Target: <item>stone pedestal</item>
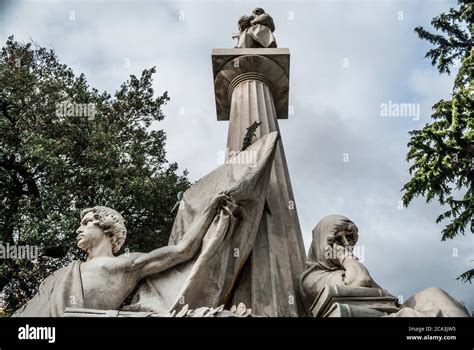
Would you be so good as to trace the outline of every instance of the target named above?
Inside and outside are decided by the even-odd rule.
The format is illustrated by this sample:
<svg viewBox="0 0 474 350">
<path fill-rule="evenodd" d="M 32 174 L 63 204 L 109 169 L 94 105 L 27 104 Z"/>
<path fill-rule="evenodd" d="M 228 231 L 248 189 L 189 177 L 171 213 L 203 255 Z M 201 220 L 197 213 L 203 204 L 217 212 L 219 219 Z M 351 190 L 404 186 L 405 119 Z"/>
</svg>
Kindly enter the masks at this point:
<svg viewBox="0 0 474 350">
<path fill-rule="evenodd" d="M 315 317 L 382 317 L 399 311 L 396 298 L 388 294 L 386 290 L 375 288 L 354 287 L 334 286 L 326 286 L 319 294 L 310 308 L 311 314 Z"/>
<path fill-rule="evenodd" d="M 252 314 L 266 316 L 301 316 L 305 313 L 299 298 L 298 279 L 303 269 L 305 256 L 304 247 L 283 146 L 280 140 L 275 156 L 268 191 L 266 197 L 266 207 L 261 222 L 254 249 L 242 273 L 231 300 L 231 304 L 242 302 L 252 308 Z M 261 123 L 256 132 L 256 138 L 274 131 L 279 131 L 278 119 L 288 119 L 289 55 L 289 49 L 214 49 L 212 54 L 217 114 L 217 120 L 229 120 L 229 128 L 227 146 L 228 152 L 241 150 L 247 128 L 256 121 Z"/>
</svg>

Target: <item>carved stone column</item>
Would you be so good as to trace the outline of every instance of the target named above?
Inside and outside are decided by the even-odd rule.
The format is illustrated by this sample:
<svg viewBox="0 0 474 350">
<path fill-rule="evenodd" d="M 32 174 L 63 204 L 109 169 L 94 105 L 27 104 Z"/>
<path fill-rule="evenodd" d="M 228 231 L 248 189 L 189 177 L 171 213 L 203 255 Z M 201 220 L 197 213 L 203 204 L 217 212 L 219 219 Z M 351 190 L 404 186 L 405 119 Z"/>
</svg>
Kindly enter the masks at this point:
<svg viewBox="0 0 474 350">
<path fill-rule="evenodd" d="M 298 279 L 304 266 L 305 252 L 283 146 L 280 138 L 272 169 L 268 191 L 266 197 L 266 208 L 262 217 L 253 252 L 242 273 L 229 304 L 244 302 L 256 315 L 279 316 L 300 316 L 305 314 L 300 300 L 298 290 Z M 279 131 L 278 119 L 288 118 L 289 54 L 288 49 L 214 49 L 213 56 L 214 79 L 218 120 L 229 120 L 229 127 L 227 147 L 229 151 L 240 151 L 247 128 L 256 121 L 261 123 L 256 132 L 257 138 L 273 131 Z"/>
</svg>

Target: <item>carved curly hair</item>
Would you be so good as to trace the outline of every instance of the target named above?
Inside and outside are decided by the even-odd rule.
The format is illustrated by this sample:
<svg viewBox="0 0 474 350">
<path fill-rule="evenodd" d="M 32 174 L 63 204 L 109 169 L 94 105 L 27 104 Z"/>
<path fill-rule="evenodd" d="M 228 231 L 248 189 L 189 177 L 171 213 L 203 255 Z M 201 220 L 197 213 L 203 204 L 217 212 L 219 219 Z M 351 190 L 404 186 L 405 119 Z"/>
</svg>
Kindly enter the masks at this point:
<svg viewBox="0 0 474 350">
<path fill-rule="evenodd" d="M 117 253 L 125 242 L 127 231 L 125 225 L 124 220 L 121 214 L 115 210 L 104 206 L 94 206 L 96 207 L 84 209 L 81 213 L 81 220 L 87 213 L 92 212 L 97 225 L 103 230 L 106 235 L 112 238 L 112 247 L 113 253 Z"/>
</svg>

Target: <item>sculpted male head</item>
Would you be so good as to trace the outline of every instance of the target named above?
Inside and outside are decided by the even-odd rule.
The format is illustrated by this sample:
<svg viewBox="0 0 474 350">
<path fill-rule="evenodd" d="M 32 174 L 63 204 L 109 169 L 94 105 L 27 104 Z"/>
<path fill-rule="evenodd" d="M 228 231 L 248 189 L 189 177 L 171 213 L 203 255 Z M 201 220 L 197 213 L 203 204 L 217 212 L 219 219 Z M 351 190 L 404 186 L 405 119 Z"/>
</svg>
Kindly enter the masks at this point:
<svg viewBox="0 0 474 350">
<path fill-rule="evenodd" d="M 110 208 L 102 206 L 94 206 L 96 207 L 84 209 L 81 213 L 81 224 L 77 231 L 77 243 L 78 247 L 86 251 L 90 250 L 92 246 L 99 244 L 102 240 L 106 239 L 110 240 L 112 247 L 112 252 L 117 253 L 120 249 L 125 241 L 127 231 L 124 222 L 122 215 L 116 211 Z"/>
<path fill-rule="evenodd" d="M 260 15 L 266 12 L 263 10 L 265 9 L 261 8 L 258 7 L 254 9 L 252 13 L 254 15 Z"/>
</svg>

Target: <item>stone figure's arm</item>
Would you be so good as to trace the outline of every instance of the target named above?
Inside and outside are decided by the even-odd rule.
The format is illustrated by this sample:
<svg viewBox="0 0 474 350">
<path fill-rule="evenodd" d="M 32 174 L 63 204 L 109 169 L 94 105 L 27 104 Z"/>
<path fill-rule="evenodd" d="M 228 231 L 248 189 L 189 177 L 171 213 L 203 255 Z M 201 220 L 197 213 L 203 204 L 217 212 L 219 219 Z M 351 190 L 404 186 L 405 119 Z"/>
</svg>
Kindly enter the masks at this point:
<svg viewBox="0 0 474 350">
<path fill-rule="evenodd" d="M 194 224 L 179 243 L 173 246 L 162 247 L 140 256 L 133 260 L 131 268 L 137 271 L 141 279 L 153 274 L 159 273 L 192 258 L 201 246 L 202 240 L 217 212 L 221 202 L 230 198 L 225 194 L 221 193 L 213 197 L 210 204 L 198 220 Z"/>
<path fill-rule="evenodd" d="M 272 17 L 268 14 L 267 13 L 263 13 L 263 14 L 257 16 L 253 19 L 252 19 L 250 23 L 253 25 L 259 24 L 267 26 L 272 32 L 276 29 L 275 28 Z"/>
<path fill-rule="evenodd" d="M 373 287 L 374 282 L 369 273 L 367 269 L 363 264 L 359 262 L 355 256 L 351 255 L 347 255 L 341 259 L 341 265 L 345 270 L 345 275 L 344 282 L 347 286 L 360 287 Z"/>
<path fill-rule="evenodd" d="M 252 15 L 250 16 L 243 16 L 239 18 L 238 23 L 238 27 L 241 32 L 249 27 L 251 22 L 254 18 L 254 16 Z"/>
<path fill-rule="evenodd" d="M 330 246 L 325 249 L 333 251 L 329 253 L 331 254 L 333 263 L 340 266 L 344 270 L 344 274 L 340 276 L 343 277 L 343 283 L 348 286 L 357 287 L 374 287 L 375 283 L 371 277 L 366 267 L 361 263 L 358 260 L 348 249 L 340 245 L 337 244 L 332 247 Z"/>
</svg>

